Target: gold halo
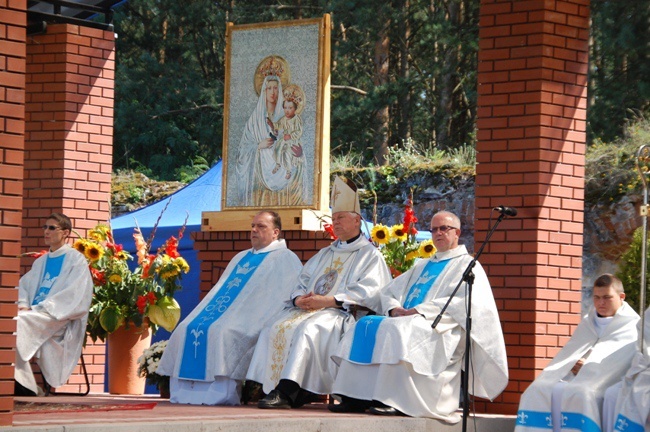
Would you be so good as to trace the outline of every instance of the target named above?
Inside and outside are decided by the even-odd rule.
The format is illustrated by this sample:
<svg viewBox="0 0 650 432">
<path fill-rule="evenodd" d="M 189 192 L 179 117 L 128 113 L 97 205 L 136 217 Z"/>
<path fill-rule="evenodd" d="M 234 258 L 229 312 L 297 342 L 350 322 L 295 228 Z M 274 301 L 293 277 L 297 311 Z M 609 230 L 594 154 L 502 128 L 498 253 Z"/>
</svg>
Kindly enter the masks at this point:
<svg viewBox="0 0 650 432">
<path fill-rule="evenodd" d="M 265 77 L 271 74 L 279 76 L 283 89 L 290 81 L 291 75 L 289 65 L 285 59 L 277 55 L 271 55 L 263 59 L 258 65 L 255 72 L 254 81 L 255 91 L 259 97 L 261 89 Z"/>
<path fill-rule="evenodd" d="M 287 86 L 283 86 L 283 94 L 284 100 L 291 99 L 291 96 L 299 98 L 299 103 L 295 104 L 297 105 L 296 114 L 301 114 L 304 109 L 305 103 L 306 103 L 305 94 L 302 88 L 297 84 L 291 84 Z"/>
</svg>

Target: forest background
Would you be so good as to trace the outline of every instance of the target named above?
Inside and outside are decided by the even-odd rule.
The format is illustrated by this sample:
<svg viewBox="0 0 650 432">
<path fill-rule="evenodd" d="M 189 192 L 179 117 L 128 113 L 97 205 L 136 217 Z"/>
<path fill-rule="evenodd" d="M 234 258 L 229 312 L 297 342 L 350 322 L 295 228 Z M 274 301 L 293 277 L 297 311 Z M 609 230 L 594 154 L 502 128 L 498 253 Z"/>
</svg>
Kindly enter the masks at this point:
<svg viewBox="0 0 650 432">
<path fill-rule="evenodd" d="M 344 159 L 341 165 L 365 167 L 390 163 L 389 151 L 410 146 L 424 156 L 435 156 L 438 152 L 474 147 L 476 127 L 477 71 L 479 0 L 288 0 L 284 2 L 264 0 L 220 1 L 129 0 L 116 7 L 114 25 L 117 34 L 114 169 L 136 169 L 155 179 L 188 182 L 217 161 L 222 153 L 225 35 L 226 22 L 240 24 L 319 17 L 328 12 L 332 16 L 331 121 L 331 151 L 335 168 L 338 157 Z M 592 0 L 588 116 L 588 143 L 611 142 L 624 135 L 625 126 L 648 110 L 650 97 L 650 34 L 647 30 L 650 8 L 649 0 L 631 2 Z"/>
<path fill-rule="evenodd" d="M 130 0 L 115 7 L 116 55 L 113 208 L 127 211 L 161 198 L 202 174 L 222 157 L 225 36 L 226 22 L 241 24 L 320 17 L 327 12 L 332 16 L 331 99 L 331 173 L 345 173 L 367 192 L 366 206 L 371 206 L 376 192 L 378 203 L 402 205 L 412 191 L 416 201 L 429 199 L 437 181 L 448 184 L 445 188 L 472 193 L 475 164 L 479 0 L 221 0 Z M 633 156 L 640 145 L 650 143 L 650 0 L 622 1 L 591 0 L 591 30 L 587 121 L 588 134 L 585 212 L 598 217 L 616 214 L 622 201 L 633 211 L 640 198 L 641 184 Z M 615 249 L 604 252 L 607 259 L 616 262 L 631 243 L 632 232 L 614 238 L 599 232 L 596 236 L 600 244 L 615 242 Z"/>
</svg>

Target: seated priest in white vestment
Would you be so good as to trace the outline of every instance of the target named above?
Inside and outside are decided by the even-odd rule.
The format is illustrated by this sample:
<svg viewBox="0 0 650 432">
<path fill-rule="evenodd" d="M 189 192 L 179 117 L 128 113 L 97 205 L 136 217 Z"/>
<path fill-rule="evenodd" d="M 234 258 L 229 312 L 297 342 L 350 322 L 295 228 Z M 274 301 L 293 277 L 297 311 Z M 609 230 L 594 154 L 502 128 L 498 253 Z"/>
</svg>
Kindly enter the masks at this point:
<svg viewBox="0 0 650 432">
<path fill-rule="evenodd" d="M 526 390 L 521 397 L 515 428 L 515 432 L 528 432 L 544 430 L 563 431 L 601 431 L 601 411 L 605 389 L 621 380 L 637 350 L 637 324 L 640 316 L 624 301 L 625 295 L 622 281 L 610 274 L 603 274 L 595 280 L 593 290 L 593 305 L 583 318 L 569 341 Z"/>
<path fill-rule="evenodd" d="M 639 349 L 633 358 L 630 367 L 624 376 L 623 380 L 607 389 L 603 406 L 603 432 L 621 431 L 630 432 L 639 432 L 650 431 L 650 307 L 644 313 L 643 347 L 640 343 L 641 335 L 639 333 Z"/>
<path fill-rule="evenodd" d="M 417 262 L 413 268 L 398 277 L 381 291 L 381 316 L 367 316 L 358 321 L 355 327 L 346 333 L 333 359 L 340 366 L 332 390 L 343 399 L 341 404 L 328 406 L 332 412 L 362 412 L 368 409 L 372 414 L 387 415 L 404 414 L 415 417 L 429 417 L 453 423 L 460 421 L 459 408 L 462 360 L 465 354 L 466 322 L 466 288 L 461 286 L 434 330 L 432 324 L 459 283 L 466 268 L 473 259 L 464 246 L 458 244 L 460 232 L 460 220 L 455 214 L 444 211 L 434 215 L 431 221 L 431 232 L 437 251 L 431 258 Z M 472 296 L 471 362 L 473 366 L 469 379 L 471 393 L 476 396 L 492 399 L 501 393 L 509 381 L 504 340 L 496 306 L 488 279 L 479 262 L 473 269 L 475 277 Z"/>
<path fill-rule="evenodd" d="M 61 213 L 52 213 L 43 227 L 45 244 L 49 247 L 49 251 L 35 260 L 30 270 L 20 279 L 18 289 L 18 311 L 16 337 L 15 387 L 17 395 L 35 395 L 43 392 L 37 385 L 30 364 L 30 359 L 35 358 L 46 382 L 55 388 L 65 384 L 79 360 L 86 333 L 86 324 L 93 293 L 93 282 L 86 257 L 66 243 L 72 229 L 71 220 Z"/>
<path fill-rule="evenodd" d="M 191 313 L 180 323 L 171 336 L 156 373 L 170 376 L 170 402 L 177 403 L 215 405 L 240 405 L 242 386 L 260 332 L 280 310 L 288 306 L 287 298 L 303 265 L 297 255 L 288 249 L 284 239 L 280 239 L 281 219 L 276 212 L 265 210 L 256 214 L 251 223 L 251 249 L 240 252 L 233 258 L 214 287 Z"/>
<path fill-rule="evenodd" d="M 361 220 L 358 194 L 353 183 L 338 177 L 334 183 L 331 196 L 333 230 L 338 239 L 331 245 L 321 250 L 306 263 L 290 298 L 294 306 L 280 314 L 272 325 L 262 330 L 246 379 L 261 383 L 267 396 L 258 402 L 259 408 L 296 408 L 314 400 L 316 394 L 330 394 L 333 381 L 330 358 L 343 335 L 355 320 L 351 310 L 358 306 L 377 311 L 379 304 L 378 290 L 390 280 L 389 270 L 380 251 L 361 234 Z"/>
</svg>

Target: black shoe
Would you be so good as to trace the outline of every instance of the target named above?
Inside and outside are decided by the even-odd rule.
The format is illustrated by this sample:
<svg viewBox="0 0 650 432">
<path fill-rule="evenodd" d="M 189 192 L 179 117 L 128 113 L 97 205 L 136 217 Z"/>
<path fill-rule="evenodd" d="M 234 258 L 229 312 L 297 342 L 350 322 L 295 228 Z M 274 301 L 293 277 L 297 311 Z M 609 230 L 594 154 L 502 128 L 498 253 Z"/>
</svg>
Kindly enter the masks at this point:
<svg viewBox="0 0 650 432">
<path fill-rule="evenodd" d="M 343 402 L 337 405 L 331 404 L 328 405 L 328 410 L 335 413 L 364 413 L 366 410 L 368 408 L 362 405 L 351 402 Z"/>
<path fill-rule="evenodd" d="M 392 407 L 388 406 L 383 406 L 381 407 L 377 406 L 373 406 L 368 409 L 371 414 L 387 416 L 405 416 L 405 414 L 398 410 Z"/>
<path fill-rule="evenodd" d="M 261 384 L 253 381 L 248 380 L 244 384 L 242 391 L 241 404 L 246 405 L 250 402 L 256 403 L 257 402 L 264 398 L 264 395 Z"/>
<path fill-rule="evenodd" d="M 37 396 L 37 394 L 31 390 L 25 387 L 21 384 L 18 381 L 14 380 L 14 395 L 17 396 L 24 396 L 33 397 Z"/>
<path fill-rule="evenodd" d="M 305 405 L 310 404 L 313 402 L 317 402 L 321 399 L 321 395 L 313 393 L 303 389 L 299 389 L 297 396 L 295 396 L 295 400 L 291 403 L 291 408 L 299 408 Z"/>
<path fill-rule="evenodd" d="M 267 409 L 287 409 L 291 408 L 290 401 L 282 396 L 277 390 L 273 390 L 264 398 L 258 401 L 258 408 Z"/>
</svg>

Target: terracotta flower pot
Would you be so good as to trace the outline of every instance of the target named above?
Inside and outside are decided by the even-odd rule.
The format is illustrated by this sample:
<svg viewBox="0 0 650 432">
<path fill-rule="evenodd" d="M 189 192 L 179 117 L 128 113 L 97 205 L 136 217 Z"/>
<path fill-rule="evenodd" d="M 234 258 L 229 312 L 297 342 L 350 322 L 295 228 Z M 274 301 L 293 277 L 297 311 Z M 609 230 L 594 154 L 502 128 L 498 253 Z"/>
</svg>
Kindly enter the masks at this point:
<svg viewBox="0 0 650 432">
<path fill-rule="evenodd" d="M 112 394 L 121 394 L 140 395 L 144 394 L 145 386 L 145 378 L 138 375 L 138 359 L 142 354 L 144 350 L 150 347 L 152 335 L 148 325 L 137 327 L 131 324 L 127 330 L 124 325 L 108 336 L 108 391 Z"/>
</svg>

